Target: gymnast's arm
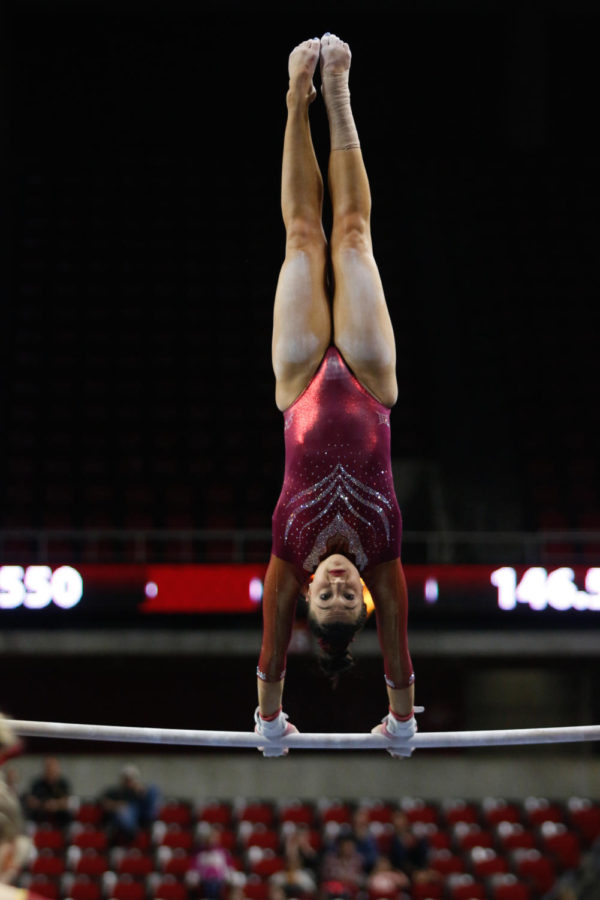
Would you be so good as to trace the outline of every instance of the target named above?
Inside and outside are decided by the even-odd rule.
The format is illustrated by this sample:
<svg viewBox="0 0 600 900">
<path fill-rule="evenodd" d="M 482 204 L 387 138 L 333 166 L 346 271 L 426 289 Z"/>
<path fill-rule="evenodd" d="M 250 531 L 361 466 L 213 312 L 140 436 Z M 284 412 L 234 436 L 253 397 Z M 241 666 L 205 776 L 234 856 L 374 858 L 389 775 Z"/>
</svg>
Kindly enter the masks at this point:
<svg viewBox="0 0 600 900">
<path fill-rule="evenodd" d="M 414 690 L 413 686 L 414 674 L 408 646 L 407 634 L 408 600 L 406 581 L 400 558 L 389 562 L 382 563 L 369 572 L 364 574 L 364 580 L 372 595 L 375 607 L 378 636 L 384 660 L 385 675 L 390 711 L 403 718 L 413 713 Z"/>
<path fill-rule="evenodd" d="M 257 672 L 258 699 L 261 716 L 272 716 L 281 707 L 288 646 L 291 638 L 297 601 L 302 585 L 294 565 L 271 555 L 265 578 L 263 598 L 263 633 L 261 650 Z"/>
</svg>

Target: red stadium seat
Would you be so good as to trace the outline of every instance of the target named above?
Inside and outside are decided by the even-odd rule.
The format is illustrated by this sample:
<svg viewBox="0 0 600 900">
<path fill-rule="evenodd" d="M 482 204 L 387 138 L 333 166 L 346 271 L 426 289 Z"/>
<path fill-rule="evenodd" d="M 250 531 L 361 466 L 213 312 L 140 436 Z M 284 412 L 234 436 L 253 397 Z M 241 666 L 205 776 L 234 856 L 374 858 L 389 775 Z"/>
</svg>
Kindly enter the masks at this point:
<svg viewBox="0 0 600 900">
<path fill-rule="evenodd" d="M 535 848 L 536 844 L 536 839 L 533 831 L 526 829 L 522 824 L 504 821 L 499 823 L 496 829 L 496 839 L 498 844 L 505 852 L 516 849 L 522 849 Z"/>
<path fill-rule="evenodd" d="M 479 822 L 479 811 L 476 804 L 459 799 L 445 801 L 442 805 L 443 816 L 445 821 L 448 825 L 453 825 L 458 822 L 475 823 Z"/>
<path fill-rule="evenodd" d="M 406 815 L 410 823 L 420 822 L 424 823 L 439 824 L 439 815 L 437 807 L 434 804 L 427 802 L 420 798 L 404 798 L 400 804 L 400 808 Z"/>
<path fill-rule="evenodd" d="M 58 879 L 48 877 L 39 875 L 31 878 L 28 882 L 27 889 L 30 893 L 35 894 L 48 900 L 59 900 L 60 896 L 60 884 Z"/>
<path fill-rule="evenodd" d="M 77 822 L 97 825 L 102 821 L 103 815 L 103 809 L 101 804 L 95 802 L 87 801 L 81 803 L 75 817 Z"/>
<path fill-rule="evenodd" d="M 518 805 L 499 798 L 493 798 L 489 797 L 484 799 L 481 805 L 482 816 L 485 823 L 489 826 L 494 826 L 504 821 L 508 822 L 519 823 L 522 817 L 520 809 Z"/>
<path fill-rule="evenodd" d="M 570 823 L 579 833 L 587 845 L 591 844 L 600 834 L 600 805 L 589 800 L 574 797 L 569 799 L 567 806 L 568 819 Z"/>
<path fill-rule="evenodd" d="M 498 854 L 493 848 L 487 847 L 473 847 L 468 855 L 469 861 L 469 867 L 475 877 L 479 879 L 485 879 L 495 874 L 504 873 L 508 870 L 508 865 L 505 857 Z"/>
<path fill-rule="evenodd" d="M 433 823 L 415 822 L 412 826 L 412 833 L 418 840 L 422 839 L 426 841 L 430 848 L 435 850 L 451 848 L 451 837 L 448 831 L 440 828 Z"/>
<path fill-rule="evenodd" d="M 259 876 L 250 875 L 247 880 L 244 886 L 244 895 L 247 900 L 266 900 L 268 891 L 268 886 L 267 882 L 262 880 Z"/>
<path fill-rule="evenodd" d="M 450 850 L 442 849 L 431 852 L 429 863 L 430 868 L 438 872 L 443 875 L 448 875 L 454 873 L 462 873 L 465 869 L 465 864 L 461 856 L 453 854 Z"/>
<path fill-rule="evenodd" d="M 345 803 L 334 802 L 323 806 L 320 811 L 320 815 L 322 823 L 334 822 L 340 824 L 350 824 L 352 820 L 352 810 L 350 805 Z"/>
<path fill-rule="evenodd" d="M 152 845 L 152 840 L 151 831 L 146 828 L 139 830 L 131 840 L 126 845 L 131 849 L 138 849 L 144 852 L 150 852 Z"/>
<path fill-rule="evenodd" d="M 177 824 L 169 825 L 159 841 L 160 845 L 169 847 L 182 849 L 188 852 L 191 851 L 195 841 L 194 835 L 192 831 Z"/>
<path fill-rule="evenodd" d="M 136 849 L 128 849 L 123 854 L 116 864 L 115 869 L 118 875 L 129 875 L 135 878 L 141 878 L 146 876 L 154 871 L 154 860 L 152 856 Z"/>
<path fill-rule="evenodd" d="M 157 819 L 168 824 L 176 824 L 184 827 L 192 825 L 192 812 L 189 804 L 182 801 L 170 801 L 163 804 L 158 811 Z"/>
<path fill-rule="evenodd" d="M 516 875 L 521 879 L 527 882 L 531 882 L 536 892 L 540 894 L 545 893 L 551 889 L 556 879 L 556 868 L 553 862 L 536 849 L 519 849 L 512 852 L 512 866 Z"/>
<path fill-rule="evenodd" d="M 250 865 L 250 869 L 251 873 L 266 879 L 272 875 L 285 869 L 285 859 L 277 855 L 265 854 L 263 857 Z"/>
<path fill-rule="evenodd" d="M 287 821 L 311 826 L 314 822 L 315 818 L 315 812 L 312 804 L 299 801 L 295 802 L 289 803 L 281 807 L 279 811 L 279 819 L 282 823 Z"/>
<path fill-rule="evenodd" d="M 485 885 L 475 880 L 472 875 L 466 874 L 456 874 L 448 877 L 445 888 L 445 895 L 448 900 L 485 900 L 486 894 Z"/>
<path fill-rule="evenodd" d="M 260 802 L 246 804 L 238 810 L 238 821 L 244 821 L 269 826 L 273 824 L 275 816 L 272 803 Z"/>
<path fill-rule="evenodd" d="M 492 847 L 494 843 L 492 832 L 483 829 L 478 824 L 460 821 L 456 823 L 452 830 L 452 838 L 454 846 L 461 852 L 467 851 L 474 847 Z"/>
<path fill-rule="evenodd" d="M 392 822 L 394 807 L 388 803 L 378 802 L 365 807 L 369 822 L 390 823 Z"/>
<path fill-rule="evenodd" d="M 241 845 L 245 847 L 258 847 L 275 851 L 280 847 L 280 837 L 278 832 L 274 829 L 259 825 L 246 829 L 242 827 L 244 823 L 241 824 L 238 834 Z"/>
<path fill-rule="evenodd" d="M 196 808 L 196 818 L 200 821 L 226 826 L 231 826 L 233 819 L 233 814 L 231 805 L 226 802 L 214 802 Z"/>
<path fill-rule="evenodd" d="M 219 830 L 219 838 L 218 845 L 233 852 L 236 849 L 238 841 L 237 836 L 233 829 L 225 828 Z"/>
<path fill-rule="evenodd" d="M 102 900 L 102 887 L 100 881 L 85 875 L 79 875 L 72 880 L 67 890 L 63 889 L 61 893 L 62 896 L 71 898 L 71 900 Z"/>
<path fill-rule="evenodd" d="M 172 875 L 181 878 L 189 871 L 191 864 L 193 860 L 193 856 L 189 854 L 184 850 L 180 848 L 176 848 L 172 850 L 169 848 L 164 848 L 167 854 L 159 860 L 159 868 L 165 874 Z"/>
<path fill-rule="evenodd" d="M 444 896 L 444 881 L 433 881 L 429 880 L 414 880 L 411 889 L 411 900 L 441 900 Z"/>
<path fill-rule="evenodd" d="M 100 852 L 106 851 L 108 846 L 108 840 L 106 832 L 100 828 L 90 824 L 86 824 L 74 830 L 71 835 L 71 841 L 72 845 L 85 849 L 93 849 Z"/>
<path fill-rule="evenodd" d="M 42 849 L 38 854 L 31 865 L 30 870 L 32 875 L 49 877 L 55 879 L 63 875 L 65 871 L 65 862 L 62 855 L 56 855 L 50 850 L 46 849 Z"/>
<path fill-rule="evenodd" d="M 541 826 L 545 821 L 558 822 L 564 822 L 565 815 L 561 807 L 545 798 L 534 797 L 530 797 L 525 800 L 524 807 L 526 820 L 533 826 Z"/>
<path fill-rule="evenodd" d="M 72 868 L 75 874 L 95 877 L 99 877 L 106 872 L 109 868 L 108 860 L 106 855 L 92 848 L 86 848 L 81 853 L 73 864 Z"/>
<path fill-rule="evenodd" d="M 65 844 L 65 839 L 62 831 L 50 825 L 40 825 L 35 831 L 33 838 L 34 846 L 39 850 L 46 849 L 58 853 L 64 850 Z"/>
<path fill-rule="evenodd" d="M 188 888 L 184 883 L 173 876 L 166 876 L 150 886 L 149 894 L 150 898 L 157 898 L 157 900 L 188 900 L 189 894 Z"/>
<path fill-rule="evenodd" d="M 514 874 L 502 874 L 493 876 L 489 881 L 489 891 L 491 900 L 531 900 L 531 891 L 528 885 L 523 882 L 518 880 Z"/>
<path fill-rule="evenodd" d="M 110 897 L 114 900 L 147 900 L 146 895 L 146 886 L 145 881 L 137 880 L 128 875 L 122 875 L 117 878 L 110 891 Z"/>
<path fill-rule="evenodd" d="M 561 869 L 573 869 L 579 865 L 581 857 L 581 849 L 578 837 L 574 832 L 569 832 L 562 823 L 544 822 L 540 830 L 540 846 L 555 859 Z"/>
</svg>

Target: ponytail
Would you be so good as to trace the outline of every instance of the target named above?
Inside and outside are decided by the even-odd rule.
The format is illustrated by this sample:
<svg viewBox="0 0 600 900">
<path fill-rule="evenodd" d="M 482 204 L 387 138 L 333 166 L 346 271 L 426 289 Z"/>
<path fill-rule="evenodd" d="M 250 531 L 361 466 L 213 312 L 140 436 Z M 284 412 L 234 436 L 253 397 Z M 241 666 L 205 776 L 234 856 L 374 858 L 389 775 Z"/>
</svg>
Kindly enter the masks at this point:
<svg viewBox="0 0 600 900">
<path fill-rule="evenodd" d="M 340 675 L 352 668 L 354 664 L 354 660 L 347 647 L 362 629 L 367 619 L 367 610 L 364 604 L 356 623 L 336 622 L 329 624 L 319 624 L 309 612 L 308 621 L 311 631 L 315 636 L 320 647 L 319 664 L 321 670 L 329 679 L 333 688 L 337 686 Z"/>
</svg>

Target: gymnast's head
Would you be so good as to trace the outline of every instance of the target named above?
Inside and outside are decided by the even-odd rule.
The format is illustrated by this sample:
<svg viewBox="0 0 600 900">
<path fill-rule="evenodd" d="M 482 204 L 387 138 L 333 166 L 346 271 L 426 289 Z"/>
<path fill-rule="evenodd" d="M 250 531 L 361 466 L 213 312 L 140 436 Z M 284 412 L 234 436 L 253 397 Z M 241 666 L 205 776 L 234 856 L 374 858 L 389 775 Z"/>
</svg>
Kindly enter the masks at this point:
<svg viewBox="0 0 600 900">
<path fill-rule="evenodd" d="M 308 606 L 308 621 L 311 630 L 317 639 L 321 650 L 319 660 L 322 671 L 335 683 L 340 674 L 353 666 L 353 659 L 347 647 L 364 626 L 367 616 L 367 610 L 363 595 L 363 584 L 358 569 L 347 557 L 339 553 L 335 553 L 328 556 L 320 562 L 307 589 L 306 598 Z"/>
</svg>

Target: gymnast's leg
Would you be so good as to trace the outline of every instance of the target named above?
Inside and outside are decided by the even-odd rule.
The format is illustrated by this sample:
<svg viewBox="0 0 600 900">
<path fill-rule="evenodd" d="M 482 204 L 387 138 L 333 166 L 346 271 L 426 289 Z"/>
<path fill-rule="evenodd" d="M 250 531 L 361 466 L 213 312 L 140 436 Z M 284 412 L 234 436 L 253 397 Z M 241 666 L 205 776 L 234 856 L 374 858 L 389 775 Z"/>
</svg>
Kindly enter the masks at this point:
<svg viewBox="0 0 600 900">
<path fill-rule="evenodd" d="M 320 42 L 314 39 L 302 43 L 293 50 L 289 59 L 289 89 L 287 95 L 288 114 L 284 139 L 281 194 L 282 211 L 286 233 L 286 252 L 276 291 L 274 310 L 272 356 L 276 382 L 276 399 L 278 407 L 283 410 L 291 404 L 307 385 L 329 346 L 331 333 L 331 311 L 326 289 L 326 242 L 322 224 L 323 183 L 313 147 L 309 122 L 309 106 L 316 94 L 312 79 L 319 58 Z"/>
<path fill-rule="evenodd" d="M 329 346 L 331 331 L 331 311 L 326 289 L 326 242 L 322 225 L 323 182 L 314 151 L 309 122 L 309 106 L 316 94 L 312 79 L 319 58 L 320 42 L 315 39 L 303 42 L 292 51 L 289 60 L 288 114 L 283 149 L 281 198 L 283 219 L 286 230 L 286 254 L 279 278 L 275 297 L 272 348 L 273 366 L 276 378 L 276 403 L 284 411 L 306 387 Z M 262 733 L 290 729 L 281 713 L 286 657 L 300 585 L 289 563 L 272 556 L 267 571 L 263 601 L 263 636 L 257 676 L 259 707 L 256 722 Z"/>
<path fill-rule="evenodd" d="M 334 282 L 333 309 L 334 342 L 360 382 L 386 406 L 393 406 L 397 398 L 395 338 L 378 269 L 374 259 L 370 229 L 371 194 L 350 102 L 348 83 L 351 55 L 349 47 L 334 35 L 325 35 L 321 40 L 321 65 L 322 87 L 329 120 L 331 145 L 329 168 L 329 182 L 333 211 L 331 254 Z M 379 636 L 388 671 L 387 688 L 391 711 L 403 720 L 412 714 L 414 695 L 412 667 L 406 641 L 406 619 L 407 601 L 405 581 L 400 560 L 380 565 L 372 575 L 369 586 L 375 602 Z"/>
<path fill-rule="evenodd" d="M 329 120 L 331 144 L 329 164 L 329 186 L 333 209 L 333 225 L 331 239 L 331 254 L 334 282 L 333 309 L 334 342 L 359 381 L 386 406 L 393 406 L 397 397 L 395 339 L 378 269 L 374 259 L 370 229 L 371 196 L 369 184 L 350 103 L 348 84 L 351 55 L 349 47 L 334 35 L 325 35 L 321 40 L 321 65 L 322 87 Z"/>
</svg>

